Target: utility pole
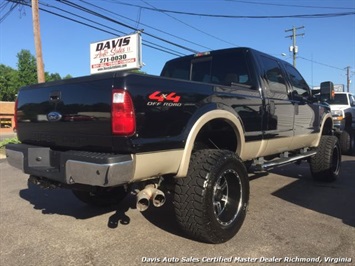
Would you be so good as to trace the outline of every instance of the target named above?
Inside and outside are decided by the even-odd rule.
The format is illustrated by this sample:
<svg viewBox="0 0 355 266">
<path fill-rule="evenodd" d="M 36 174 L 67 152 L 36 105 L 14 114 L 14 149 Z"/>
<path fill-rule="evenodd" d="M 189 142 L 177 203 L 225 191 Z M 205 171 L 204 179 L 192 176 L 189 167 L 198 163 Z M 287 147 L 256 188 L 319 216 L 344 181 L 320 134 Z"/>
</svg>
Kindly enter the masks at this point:
<svg viewBox="0 0 355 266">
<path fill-rule="evenodd" d="M 41 39 L 40 30 L 39 15 L 38 0 L 31 0 L 32 6 L 33 27 L 34 34 L 34 38 L 36 54 L 37 69 L 38 83 L 42 83 L 45 82 L 44 66 L 43 61 L 42 50 Z"/>
<path fill-rule="evenodd" d="M 285 30 L 285 32 L 289 32 L 292 31 L 292 35 L 286 36 L 286 38 L 291 38 L 293 40 L 293 44 L 294 45 L 290 46 L 290 51 L 294 52 L 293 53 L 293 66 L 296 67 L 296 55 L 298 52 L 298 48 L 296 44 L 296 36 L 302 36 L 306 35 L 304 33 L 300 34 L 296 34 L 296 31 L 305 27 L 303 26 L 297 28 L 293 26 L 293 27 L 294 28 Z"/>
</svg>

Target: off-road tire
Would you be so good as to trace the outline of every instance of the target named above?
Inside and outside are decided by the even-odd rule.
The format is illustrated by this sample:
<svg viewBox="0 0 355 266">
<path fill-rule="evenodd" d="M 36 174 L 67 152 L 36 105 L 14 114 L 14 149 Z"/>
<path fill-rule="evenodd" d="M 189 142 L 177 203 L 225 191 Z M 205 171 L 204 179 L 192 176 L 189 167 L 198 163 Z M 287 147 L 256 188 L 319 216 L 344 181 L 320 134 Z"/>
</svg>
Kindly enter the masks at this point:
<svg viewBox="0 0 355 266">
<path fill-rule="evenodd" d="M 232 238 L 238 231 L 242 225 L 245 218 L 249 199 L 249 182 L 247 172 L 243 163 L 239 157 L 232 152 L 223 150 L 209 150 L 198 150 L 192 154 L 187 177 L 176 179 L 174 195 L 174 207 L 177 220 L 183 230 L 195 240 L 211 243 L 222 243 Z"/>
<path fill-rule="evenodd" d="M 113 188 L 109 188 L 100 190 L 95 192 L 76 190 L 72 190 L 72 191 L 76 198 L 85 203 L 91 206 L 102 207 L 111 206 L 117 204 L 124 199 L 127 194 L 127 193 L 124 188 L 125 187 L 115 187 Z"/>
<path fill-rule="evenodd" d="M 310 164 L 311 172 L 314 179 L 318 181 L 330 182 L 334 181 L 338 178 L 341 164 L 341 151 L 338 139 L 337 137 L 325 135 L 326 136 L 322 136 L 315 156 L 311 157 Z"/>
<path fill-rule="evenodd" d="M 340 145 L 342 153 L 342 154 L 347 155 L 352 155 L 353 150 L 354 146 L 354 134 L 352 129 L 350 128 L 346 128 L 340 135 Z"/>
</svg>

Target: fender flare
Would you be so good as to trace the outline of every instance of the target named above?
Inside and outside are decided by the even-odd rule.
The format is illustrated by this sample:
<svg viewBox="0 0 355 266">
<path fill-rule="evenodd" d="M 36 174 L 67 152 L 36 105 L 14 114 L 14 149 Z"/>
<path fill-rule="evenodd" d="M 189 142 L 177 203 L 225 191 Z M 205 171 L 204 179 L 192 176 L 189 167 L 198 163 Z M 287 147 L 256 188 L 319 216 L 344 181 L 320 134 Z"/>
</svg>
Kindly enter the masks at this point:
<svg viewBox="0 0 355 266">
<path fill-rule="evenodd" d="M 321 135 L 324 131 L 324 128 L 327 122 L 327 121 L 331 121 L 328 123 L 331 123 L 331 128 L 335 127 L 334 126 L 333 119 L 331 113 L 326 113 L 328 114 L 324 115 L 323 120 L 324 121 L 321 125 L 320 131 Z"/>
<path fill-rule="evenodd" d="M 236 134 L 238 144 L 237 149 L 235 153 L 241 155 L 242 151 L 244 150 L 245 140 L 243 133 L 244 132 L 242 124 L 238 116 L 231 112 L 224 110 L 216 109 L 218 110 L 212 110 L 207 112 L 201 116 L 197 120 L 192 127 L 187 137 L 179 168 L 176 177 L 185 177 L 187 174 L 193 147 L 197 136 L 203 126 L 210 121 L 217 119 L 223 119 L 232 126 Z"/>
<path fill-rule="evenodd" d="M 334 126 L 332 117 L 331 113 L 327 113 L 322 117 L 322 121 L 319 133 L 319 137 L 317 139 L 313 144 L 317 148 L 320 142 L 321 136 L 325 134 L 324 133 L 325 128 L 324 128 L 327 123 L 329 123 L 331 124 L 331 128 L 332 130 Z"/>
</svg>

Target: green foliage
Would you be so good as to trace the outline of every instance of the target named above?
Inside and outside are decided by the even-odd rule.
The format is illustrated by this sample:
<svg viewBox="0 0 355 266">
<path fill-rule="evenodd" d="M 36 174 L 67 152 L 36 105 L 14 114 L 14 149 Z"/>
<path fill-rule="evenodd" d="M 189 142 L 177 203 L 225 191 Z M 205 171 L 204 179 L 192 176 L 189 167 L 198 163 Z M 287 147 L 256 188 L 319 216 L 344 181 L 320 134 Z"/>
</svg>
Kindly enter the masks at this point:
<svg viewBox="0 0 355 266">
<path fill-rule="evenodd" d="M 4 140 L 0 142 L 0 148 L 3 148 L 4 147 L 8 144 L 16 144 L 21 142 L 16 138 L 18 137 L 13 137 L 15 138 L 10 138 L 4 139 Z"/>
<path fill-rule="evenodd" d="M 37 68 L 36 61 L 35 57 L 31 54 L 29 50 L 21 50 L 17 55 L 18 61 L 17 65 L 18 69 L 18 75 L 21 87 L 27 85 L 36 84 L 37 82 Z"/>
<path fill-rule="evenodd" d="M 17 55 L 18 60 L 17 65 L 17 70 L 3 64 L 0 64 L 0 101 L 15 101 L 18 91 L 21 87 L 37 83 L 37 71 L 36 58 L 31 54 L 29 50 L 21 50 Z M 46 72 L 45 77 L 46 81 L 50 81 L 61 80 L 61 76 L 57 73 L 50 73 Z M 72 78 L 71 75 L 66 75 L 63 79 Z"/>
<path fill-rule="evenodd" d="M 58 73 L 54 73 L 50 74 L 47 72 L 45 72 L 45 79 L 47 82 L 52 81 L 60 80 L 62 79 L 60 75 Z"/>
<path fill-rule="evenodd" d="M 18 72 L 10 67 L 0 64 L 0 100 L 3 101 L 14 101 L 15 98 L 19 87 L 20 86 L 19 81 Z"/>
</svg>

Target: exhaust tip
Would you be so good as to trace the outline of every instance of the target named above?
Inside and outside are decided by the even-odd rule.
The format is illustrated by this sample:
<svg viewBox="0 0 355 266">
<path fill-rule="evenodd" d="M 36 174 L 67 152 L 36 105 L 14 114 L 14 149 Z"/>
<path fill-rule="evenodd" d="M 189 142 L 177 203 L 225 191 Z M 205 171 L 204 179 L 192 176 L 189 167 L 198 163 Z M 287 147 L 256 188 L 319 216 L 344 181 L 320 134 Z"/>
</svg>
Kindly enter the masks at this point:
<svg viewBox="0 0 355 266">
<path fill-rule="evenodd" d="M 137 194 L 137 202 L 136 207 L 139 211 L 143 212 L 143 211 L 147 210 L 150 205 L 151 192 L 150 194 L 149 191 L 150 190 L 145 189 L 141 191 Z"/>
<path fill-rule="evenodd" d="M 143 198 L 139 200 L 138 199 L 136 206 L 137 209 L 142 212 L 148 209 L 148 208 L 150 204 L 150 202 L 148 198 Z"/>
<path fill-rule="evenodd" d="M 163 192 L 158 190 L 154 195 L 152 199 L 153 205 L 156 207 L 160 207 L 164 204 L 166 200 L 165 196 Z"/>
<path fill-rule="evenodd" d="M 156 207 L 161 207 L 165 202 L 166 201 L 165 194 L 160 190 L 151 185 L 147 185 L 146 187 L 137 194 L 137 199 L 136 208 L 140 211 L 142 212 L 148 209 L 150 205 L 150 201 L 152 201 L 153 205 Z"/>
</svg>

